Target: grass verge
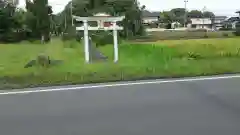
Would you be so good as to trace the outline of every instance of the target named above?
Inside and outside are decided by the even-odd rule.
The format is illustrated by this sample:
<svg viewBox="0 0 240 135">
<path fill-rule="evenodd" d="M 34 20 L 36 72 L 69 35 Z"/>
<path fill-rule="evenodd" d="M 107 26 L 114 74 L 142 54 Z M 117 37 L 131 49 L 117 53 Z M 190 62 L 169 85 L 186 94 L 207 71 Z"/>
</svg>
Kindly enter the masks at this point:
<svg viewBox="0 0 240 135">
<path fill-rule="evenodd" d="M 84 61 L 83 46 L 73 41 L 64 43 L 56 39 L 50 43 L 45 45 L 37 44 L 32 44 L 27 42 L 23 42 L 18 44 L 0 44 L 0 89 L 6 89 L 44 86 L 74 84 L 92 83 L 125 80 L 148 79 L 154 78 L 177 77 L 207 75 L 229 73 L 235 73 L 240 72 L 240 38 L 227 38 L 225 39 L 210 39 L 188 40 L 171 40 L 161 41 L 143 44 L 121 44 L 119 49 L 120 53 L 120 59 L 119 63 L 113 63 L 113 46 L 109 45 L 98 48 L 110 59 L 106 62 L 98 62 L 91 64 L 85 64 Z M 47 53 L 52 59 L 63 60 L 63 64 L 57 66 L 53 66 L 49 68 L 34 67 L 30 68 L 24 68 L 24 66 L 27 62 L 36 57 L 39 53 Z"/>
</svg>

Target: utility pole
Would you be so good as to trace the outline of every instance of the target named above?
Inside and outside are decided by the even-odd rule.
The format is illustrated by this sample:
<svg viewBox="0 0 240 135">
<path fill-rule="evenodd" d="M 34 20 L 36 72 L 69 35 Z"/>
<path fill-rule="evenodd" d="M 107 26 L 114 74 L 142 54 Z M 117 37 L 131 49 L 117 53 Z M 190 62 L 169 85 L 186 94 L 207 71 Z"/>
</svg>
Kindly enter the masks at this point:
<svg viewBox="0 0 240 135">
<path fill-rule="evenodd" d="M 187 4 L 188 0 L 184 0 L 185 5 L 185 9 L 184 22 L 184 27 L 186 27 L 187 19 Z"/>
<path fill-rule="evenodd" d="M 64 17 L 65 30 L 66 32 L 67 24 L 67 15 L 65 10 Z"/>
<path fill-rule="evenodd" d="M 71 16 L 71 20 L 72 26 L 74 26 L 73 13 L 73 0 L 71 0 L 70 9 Z"/>
<path fill-rule="evenodd" d="M 202 28 L 204 28 L 204 22 L 205 24 L 204 19 L 204 12 L 206 11 L 206 7 L 205 5 L 203 9 L 202 10 L 202 14 L 203 12 L 202 17 L 202 22 L 203 20 Z"/>
</svg>

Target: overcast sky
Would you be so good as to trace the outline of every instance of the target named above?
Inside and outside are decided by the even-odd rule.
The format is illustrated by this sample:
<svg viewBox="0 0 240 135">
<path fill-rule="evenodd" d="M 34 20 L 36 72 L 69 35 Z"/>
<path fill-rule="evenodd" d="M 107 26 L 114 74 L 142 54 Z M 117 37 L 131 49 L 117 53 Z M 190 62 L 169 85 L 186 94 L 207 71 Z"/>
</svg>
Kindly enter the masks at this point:
<svg viewBox="0 0 240 135">
<path fill-rule="evenodd" d="M 190 10 L 195 9 L 202 10 L 205 5 L 207 9 L 208 10 L 213 12 L 217 15 L 223 15 L 232 16 L 237 15 L 234 13 L 238 10 L 240 10 L 240 0 L 188 0 L 187 7 Z M 168 10 L 174 8 L 180 7 L 184 7 L 184 0 L 138 0 L 142 5 L 146 5 L 147 9 L 151 11 L 157 11 Z M 53 8 L 54 12 L 60 12 L 64 7 L 70 0 L 49 0 L 49 4 L 54 7 Z M 25 0 L 20 0 L 20 7 L 24 7 L 24 4 Z"/>
</svg>

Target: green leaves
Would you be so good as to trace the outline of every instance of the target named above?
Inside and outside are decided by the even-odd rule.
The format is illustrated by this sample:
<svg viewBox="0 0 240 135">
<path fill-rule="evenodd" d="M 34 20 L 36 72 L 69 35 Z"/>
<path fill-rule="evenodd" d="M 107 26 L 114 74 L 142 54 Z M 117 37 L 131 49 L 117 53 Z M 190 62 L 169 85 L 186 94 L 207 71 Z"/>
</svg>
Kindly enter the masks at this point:
<svg viewBox="0 0 240 135">
<path fill-rule="evenodd" d="M 120 32 L 121 37 L 122 36 L 127 37 L 131 35 L 135 36 L 137 35 L 141 35 L 144 33 L 144 29 L 142 23 L 142 10 L 146 7 L 140 7 L 140 6 L 137 0 L 73 0 L 73 15 L 80 16 L 91 16 L 96 13 L 103 12 L 107 13 L 113 16 L 118 16 L 125 15 L 126 18 L 120 23 L 119 24 L 124 27 L 124 31 Z M 60 13 L 59 18 L 61 18 L 59 24 L 61 24 L 61 27 L 65 27 L 65 21 L 67 26 L 71 25 L 70 3 L 67 5 L 62 13 Z M 128 34 L 131 33 L 133 34 Z"/>
<path fill-rule="evenodd" d="M 49 14 L 52 14 L 52 10 L 51 6 L 48 6 L 48 0 L 35 0 L 32 2 L 28 0 L 26 0 L 26 8 L 29 15 L 27 19 L 31 22 L 28 23 L 28 25 L 32 31 L 33 35 L 40 39 L 40 38 L 43 34 L 45 37 L 44 39 L 48 39 L 49 38 L 50 28 L 50 19 Z"/>
</svg>

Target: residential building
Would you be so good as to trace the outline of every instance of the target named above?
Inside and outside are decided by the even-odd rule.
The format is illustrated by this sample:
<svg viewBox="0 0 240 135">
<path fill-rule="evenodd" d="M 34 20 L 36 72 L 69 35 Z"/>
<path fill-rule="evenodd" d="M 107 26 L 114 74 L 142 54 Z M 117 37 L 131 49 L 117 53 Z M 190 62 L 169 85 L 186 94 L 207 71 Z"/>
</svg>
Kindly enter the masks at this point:
<svg viewBox="0 0 240 135">
<path fill-rule="evenodd" d="M 213 20 L 213 25 L 214 29 L 220 30 L 219 29 L 224 27 L 224 21 L 226 21 L 227 17 L 228 16 L 215 16 Z"/>
<path fill-rule="evenodd" d="M 234 12 L 238 14 L 236 17 L 231 17 L 227 19 L 227 20 L 223 22 L 224 26 L 224 28 L 231 29 L 236 29 L 237 26 L 240 22 L 240 11 L 236 11 L 238 12 Z"/>
<path fill-rule="evenodd" d="M 223 22 L 224 26 L 224 28 L 232 29 L 236 29 L 237 22 L 238 24 L 240 21 L 240 17 L 231 17 L 227 19 L 227 20 Z"/>
<path fill-rule="evenodd" d="M 239 19 L 240 17 L 240 10 L 235 13 L 238 14 Z"/>
<path fill-rule="evenodd" d="M 143 23 L 145 24 L 149 24 L 154 23 L 159 21 L 160 13 L 161 12 L 155 12 L 143 11 Z"/>
<path fill-rule="evenodd" d="M 213 27 L 213 23 L 211 18 L 191 18 L 190 21 L 191 19 L 191 23 L 188 24 L 188 27 L 192 28 L 201 29 L 201 28 L 208 29 L 212 29 Z"/>
</svg>

